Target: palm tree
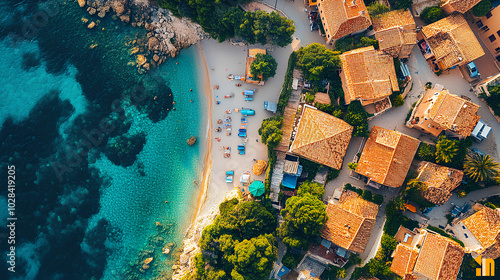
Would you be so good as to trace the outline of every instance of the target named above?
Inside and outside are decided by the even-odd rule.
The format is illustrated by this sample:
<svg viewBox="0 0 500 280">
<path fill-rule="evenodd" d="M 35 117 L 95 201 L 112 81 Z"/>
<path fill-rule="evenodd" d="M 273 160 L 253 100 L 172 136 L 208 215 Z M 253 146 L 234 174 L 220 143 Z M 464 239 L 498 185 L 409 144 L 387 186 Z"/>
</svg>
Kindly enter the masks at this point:
<svg viewBox="0 0 500 280">
<path fill-rule="evenodd" d="M 418 190 L 420 193 L 425 192 L 428 188 L 427 184 L 424 182 L 417 179 L 410 179 L 407 184 L 409 188 Z"/>
<path fill-rule="evenodd" d="M 499 175 L 500 169 L 500 164 L 493 159 L 493 158 L 488 155 L 481 155 L 477 153 L 473 153 L 468 155 L 467 156 L 464 163 L 464 170 L 467 176 L 468 176 L 476 182 L 481 181 L 488 181 L 493 179 Z"/>
<path fill-rule="evenodd" d="M 441 136 L 436 146 L 436 162 L 438 163 L 443 162 L 448 163 L 452 161 L 454 157 L 458 154 L 459 150 L 459 149 L 458 145 L 456 141 L 450 140 L 443 136 Z"/>
</svg>

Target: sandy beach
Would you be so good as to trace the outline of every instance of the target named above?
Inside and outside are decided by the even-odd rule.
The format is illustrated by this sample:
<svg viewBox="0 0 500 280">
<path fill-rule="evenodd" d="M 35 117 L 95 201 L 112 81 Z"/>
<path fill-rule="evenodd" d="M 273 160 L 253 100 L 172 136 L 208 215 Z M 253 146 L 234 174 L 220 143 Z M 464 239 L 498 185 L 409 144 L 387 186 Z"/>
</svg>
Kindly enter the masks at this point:
<svg viewBox="0 0 500 280">
<path fill-rule="evenodd" d="M 292 50 L 290 46 L 283 48 L 272 46 L 234 46 L 227 42 L 219 43 L 215 40 L 210 39 L 201 41 L 201 47 L 206 59 L 206 63 L 211 86 L 210 91 L 209 106 L 213 106 L 211 110 L 212 138 L 212 164 L 209 172 L 206 192 L 203 196 L 201 211 L 197 214 L 204 214 L 212 207 L 218 205 L 225 196 L 226 192 L 240 186 L 239 179 L 244 172 L 251 172 L 255 159 L 267 160 L 267 147 L 261 143 L 258 133 L 262 120 L 274 116 L 272 112 L 265 111 L 263 107 L 264 101 L 277 102 L 287 66 L 289 56 Z M 266 48 L 279 64 L 275 77 L 269 79 L 263 87 L 234 80 L 230 82 L 227 78 L 228 75 L 243 76 L 245 71 L 246 56 L 249 48 Z M 248 116 L 247 138 L 238 137 L 238 130 L 241 124 L 241 113 L 235 112 L 234 108 L 250 108 L 256 111 L 255 116 Z M 242 92 L 246 89 L 258 89 L 253 101 L 245 101 Z M 232 135 L 227 136 L 224 127 L 226 117 L 231 117 L 231 123 Z M 234 170 L 234 179 L 232 184 L 225 182 L 225 172 L 229 170 Z M 231 147 L 231 158 L 223 158 L 223 147 Z M 239 155 L 236 148 L 245 142 L 246 151 L 245 155 Z M 251 173 L 251 180 L 265 181 L 265 174 L 258 176 Z M 233 98 L 224 98 L 225 95 L 235 94 Z M 221 127 L 223 132 L 215 132 L 216 127 Z M 224 124 L 216 124 L 219 119 L 224 120 Z M 242 87 L 237 87 L 236 83 L 241 83 Z M 220 137 L 220 141 L 216 141 L 215 137 Z M 231 110 L 230 114 L 225 110 Z M 215 89 L 216 84 L 219 88 Z M 216 104 L 217 100 L 221 103 Z"/>
</svg>

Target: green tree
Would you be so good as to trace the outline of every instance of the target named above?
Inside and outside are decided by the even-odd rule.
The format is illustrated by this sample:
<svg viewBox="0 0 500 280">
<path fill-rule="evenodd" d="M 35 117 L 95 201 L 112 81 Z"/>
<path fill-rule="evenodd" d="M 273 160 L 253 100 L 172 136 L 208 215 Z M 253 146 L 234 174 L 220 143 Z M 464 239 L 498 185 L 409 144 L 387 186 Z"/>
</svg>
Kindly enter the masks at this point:
<svg viewBox="0 0 500 280">
<path fill-rule="evenodd" d="M 320 184 L 315 182 L 305 181 L 304 183 L 300 185 L 298 190 L 297 192 L 297 196 L 304 196 L 307 194 L 309 194 L 319 199 L 320 201 L 323 198 L 325 191 L 324 187 Z"/>
<path fill-rule="evenodd" d="M 276 61 L 271 55 L 265 54 L 257 54 L 255 59 L 252 63 L 250 67 L 251 73 L 255 79 L 261 75 L 263 80 L 267 80 L 269 77 L 273 77 L 276 73 L 277 65 L 278 65 Z"/>
<path fill-rule="evenodd" d="M 336 276 L 339 278 L 345 278 L 347 276 L 346 271 L 346 269 L 344 268 L 340 268 L 337 272 Z"/>
<path fill-rule="evenodd" d="M 282 123 L 282 118 L 278 116 L 275 117 L 273 117 L 266 119 L 264 119 L 258 131 L 259 135 L 261 135 L 261 139 L 262 143 L 267 145 L 272 148 L 276 148 L 281 141 L 283 133 L 281 129 Z"/>
<path fill-rule="evenodd" d="M 476 182 L 480 181 L 485 182 L 491 181 L 498 177 L 500 170 L 500 164 L 488 155 L 482 155 L 475 153 L 466 156 L 464 164 L 464 168 L 465 174 Z"/>
<path fill-rule="evenodd" d="M 304 247 L 309 243 L 311 238 L 319 234 L 320 229 L 322 228 L 327 218 L 324 203 L 315 197 L 309 194 L 302 196 L 296 196 L 289 198 L 286 202 L 286 207 L 281 211 L 284 221 L 278 230 L 279 235 L 287 246 L 294 247 Z"/>
<path fill-rule="evenodd" d="M 413 0 L 396 0 L 394 7 L 396 9 L 407 9 L 411 8 L 412 4 L 413 4 Z"/>
<path fill-rule="evenodd" d="M 458 155 L 459 151 L 458 141 L 454 140 L 447 139 L 446 137 L 442 136 L 441 136 L 436 146 L 436 162 L 438 163 L 442 162 L 449 163 L 454 159 L 454 157 Z"/>
<path fill-rule="evenodd" d="M 368 115 L 358 100 L 355 100 L 350 103 L 347 110 L 347 113 L 344 119 L 345 121 L 354 127 L 353 136 L 367 137 L 369 135 L 367 119 Z"/>
<path fill-rule="evenodd" d="M 421 181 L 417 179 L 412 179 L 407 182 L 408 187 L 409 187 L 414 189 L 421 193 L 425 192 L 428 188 L 428 185 L 424 182 Z"/>
<path fill-rule="evenodd" d="M 374 2 L 367 6 L 367 9 L 370 16 L 371 17 L 375 17 L 379 15 L 390 11 L 390 8 L 385 5 L 378 2 Z"/>
<path fill-rule="evenodd" d="M 491 9 L 491 1 L 489 0 L 483 0 L 477 4 L 473 7 L 472 12 L 476 17 L 482 17 L 486 15 Z"/>
<path fill-rule="evenodd" d="M 431 161 L 429 162 L 434 162 L 436 157 L 435 152 L 436 149 L 434 145 L 431 145 L 424 142 L 421 142 L 418 149 L 417 154 L 417 155 L 420 160 Z"/>
<path fill-rule="evenodd" d="M 349 162 L 348 165 L 348 169 L 351 170 L 355 170 L 357 168 L 358 164 L 359 163 L 353 162 Z"/>
<path fill-rule="evenodd" d="M 297 68 L 302 69 L 305 79 L 316 82 L 326 79 L 331 81 L 335 79 L 335 76 L 338 76 L 337 70 L 339 69 L 340 65 L 339 52 L 335 52 L 326 48 L 324 45 L 318 43 L 314 43 L 305 47 L 301 47 L 297 52 Z"/>
<path fill-rule="evenodd" d="M 226 258 L 234 267 L 231 272 L 232 279 L 253 280 L 267 279 L 273 267 L 274 262 L 277 258 L 277 249 L 274 243 L 275 243 L 274 237 L 270 234 L 266 234 L 248 240 L 244 240 L 235 244 L 234 249 L 234 253 Z"/>
<path fill-rule="evenodd" d="M 404 105 L 404 99 L 402 95 L 400 94 L 396 95 L 393 99 L 392 97 L 391 102 L 393 106 L 394 107 L 399 107 L 403 105 Z"/>
<path fill-rule="evenodd" d="M 433 6 L 431 7 L 427 7 L 421 12 L 420 16 L 421 20 L 422 18 L 426 24 L 430 24 L 439 20 L 443 18 L 444 16 L 444 12 L 437 6 Z"/>
</svg>

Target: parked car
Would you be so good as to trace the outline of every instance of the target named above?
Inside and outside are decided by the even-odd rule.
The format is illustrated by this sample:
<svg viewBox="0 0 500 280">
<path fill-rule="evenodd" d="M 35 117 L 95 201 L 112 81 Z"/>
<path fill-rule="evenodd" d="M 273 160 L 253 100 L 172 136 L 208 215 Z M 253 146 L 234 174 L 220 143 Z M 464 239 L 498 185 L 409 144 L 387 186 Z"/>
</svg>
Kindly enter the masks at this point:
<svg viewBox="0 0 500 280">
<path fill-rule="evenodd" d="M 467 64 L 467 69 L 469 73 L 470 78 L 474 78 L 472 79 L 478 78 L 480 77 L 480 73 L 479 73 L 475 64 L 473 63 L 475 62 L 471 62 Z"/>
</svg>

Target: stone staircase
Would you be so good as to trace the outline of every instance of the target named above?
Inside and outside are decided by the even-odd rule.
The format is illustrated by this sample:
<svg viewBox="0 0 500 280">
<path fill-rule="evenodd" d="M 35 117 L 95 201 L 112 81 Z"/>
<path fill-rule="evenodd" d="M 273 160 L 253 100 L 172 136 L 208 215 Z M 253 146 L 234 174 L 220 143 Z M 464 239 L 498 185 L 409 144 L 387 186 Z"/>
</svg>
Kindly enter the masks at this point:
<svg viewBox="0 0 500 280">
<path fill-rule="evenodd" d="M 277 160 L 275 165 L 274 166 L 271 181 L 271 200 L 274 202 L 278 202 L 278 197 L 280 190 L 280 185 L 282 181 L 283 177 L 284 161 L 285 157 L 285 153 L 278 152 L 277 155 Z"/>
</svg>

